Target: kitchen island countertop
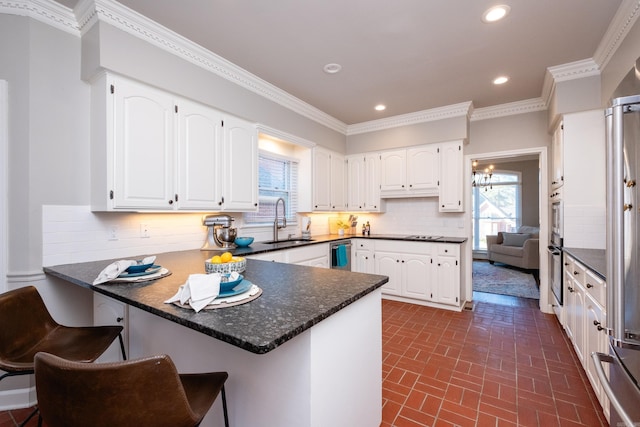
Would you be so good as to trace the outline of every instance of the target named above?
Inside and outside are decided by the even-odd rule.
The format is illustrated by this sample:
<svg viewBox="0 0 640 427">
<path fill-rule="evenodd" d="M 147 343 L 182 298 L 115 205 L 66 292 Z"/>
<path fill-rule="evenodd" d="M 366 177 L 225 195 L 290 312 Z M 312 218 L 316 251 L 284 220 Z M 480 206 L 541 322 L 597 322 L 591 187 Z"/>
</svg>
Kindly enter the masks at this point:
<svg viewBox="0 0 640 427">
<path fill-rule="evenodd" d="M 154 281 L 137 283 L 107 283 L 95 286 L 91 284 L 102 269 L 114 260 L 109 260 L 45 267 L 46 273 L 89 289 L 251 352 L 261 354 L 269 352 L 378 288 L 389 280 L 386 276 L 357 273 L 269 262 L 249 259 L 243 276 L 263 290 L 262 295 L 252 302 L 232 307 L 198 312 L 163 302 L 173 296 L 191 273 L 204 273 L 204 261 L 211 256 L 209 251 L 191 250 L 159 254 L 155 263 L 171 270 L 171 275 Z"/>
</svg>

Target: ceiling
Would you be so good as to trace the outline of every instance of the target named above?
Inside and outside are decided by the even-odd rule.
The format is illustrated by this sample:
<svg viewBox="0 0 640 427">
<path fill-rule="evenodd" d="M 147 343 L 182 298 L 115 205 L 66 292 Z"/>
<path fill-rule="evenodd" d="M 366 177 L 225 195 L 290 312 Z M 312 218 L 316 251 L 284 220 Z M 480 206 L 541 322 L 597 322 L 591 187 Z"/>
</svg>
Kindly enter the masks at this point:
<svg viewBox="0 0 640 427">
<path fill-rule="evenodd" d="M 119 0 L 122 4 L 202 46 L 348 125 L 470 101 L 478 108 L 541 97 L 546 68 L 592 58 L 622 0 L 502 0 L 407 0 L 391 1 L 369 0 L 244 0 Z M 481 21 L 482 12 L 496 4 L 508 4 L 511 13 L 501 21 L 490 24 Z M 323 73 L 323 65 L 337 62 L 343 69 L 334 75 Z M 510 81 L 502 86 L 493 86 L 492 79 L 503 74 L 510 76 Z M 72 9 L 78 0 L 56 0 Z M 379 113 L 373 109 L 380 102 L 388 107 Z"/>
</svg>

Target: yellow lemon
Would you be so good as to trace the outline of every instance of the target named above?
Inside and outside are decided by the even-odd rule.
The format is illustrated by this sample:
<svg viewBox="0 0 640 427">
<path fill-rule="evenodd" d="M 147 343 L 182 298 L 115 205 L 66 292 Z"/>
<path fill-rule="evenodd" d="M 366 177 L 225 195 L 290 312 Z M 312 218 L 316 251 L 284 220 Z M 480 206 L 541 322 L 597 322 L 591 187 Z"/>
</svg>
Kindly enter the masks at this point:
<svg viewBox="0 0 640 427">
<path fill-rule="evenodd" d="M 217 255 L 216 255 L 211 258 L 210 262 L 214 264 L 218 264 L 222 263 L 222 261 L 221 256 Z"/>
<path fill-rule="evenodd" d="M 220 257 L 220 258 L 223 263 L 227 263 L 231 261 L 232 259 L 232 254 L 229 252 L 224 252 Z"/>
</svg>

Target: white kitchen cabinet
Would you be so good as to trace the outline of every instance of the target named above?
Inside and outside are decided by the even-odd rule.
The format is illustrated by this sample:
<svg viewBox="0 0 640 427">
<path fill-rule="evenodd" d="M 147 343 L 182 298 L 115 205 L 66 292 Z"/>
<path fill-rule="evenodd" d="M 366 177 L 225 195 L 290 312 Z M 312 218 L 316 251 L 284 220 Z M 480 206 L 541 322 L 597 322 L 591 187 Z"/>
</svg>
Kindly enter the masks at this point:
<svg viewBox="0 0 640 427">
<path fill-rule="evenodd" d="M 382 197 L 403 197 L 432 196 L 437 195 L 439 170 L 438 163 L 438 144 L 431 144 L 405 149 L 380 153 L 381 180 L 380 191 Z"/>
<path fill-rule="evenodd" d="M 459 246 L 454 244 L 437 244 L 437 254 L 435 258 L 435 265 L 434 269 L 435 275 L 435 279 L 433 282 L 431 299 L 436 302 L 449 305 L 460 306 L 460 259 Z"/>
<path fill-rule="evenodd" d="M 440 174 L 438 150 L 439 150 L 439 144 L 431 144 L 407 149 L 407 182 L 408 190 L 414 192 L 437 194 L 438 188 L 438 183 Z"/>
<path fill-rule="evenodd" d="M 347 210 L 352 211 L 383 212 L 385 208 L 385 204 L 380 197 L 380 156 L 375 153 L 351 155 L 346 158 L 348 178 L 347 204 Z"/>
<path fill-rule="evenodd" d="M 564 269 L 565 287 L 567 298 L 566 308 L 567 312 L 567 335 L 570 337 L 577 355 L 584 367 L 585 360 L 585 297 L 584 276 L 585 272 L 583 266 L 567 255 Z"/>
<path fill-rule="evenodd" d="M 404 194 L 406 190 L 406 150 L 400 150 L 388 151 L 380 153 L 380 169 L 381 173 L 380 180 L 380 190 L 382 196 L 389 194 Z"/>
<path fill-rule="evenodd" d="M 603 408 L 608 402 L 605 401 L 606 397 L 601 384 L 597 376 L 594 363 L 590 356 L 593 352 L 608 353 L 608 339 L 606 330 L 603 326 L 605 322 L 604 315 L 605 315 L 603 307 L 587 292 L 585 300 L 585 357 L 585 370 L 593 388 Z"/>
<path fill-rule="evenodd" d="M 462 203 L 463 197 L 463 158 L 462 141 L 451 142 L 439 144 L 440 177 L 439 186 L 439 212 L 463 212 L 464 208 Z"/>
<path fill-rule="evenodd" d="M 244 120 L 226 115 L 223 123 L 224 137 L 222 144 L 221 164 L 217 167 L 223 174 L 217 178 L 222 184 L 222 189 L 220 193 L 220 210 L 227 211 L 255 211 L 258 207 L 258 151 L 257 132 L 254 125 Z"/>
<path fill-rule="evenodd" d="M 551 180 L 551 186 L 552 190 L 556 189 L 562 186 L 564 179 L 564 169 L 563 162 L 564 158 L 563 135 L 563 123 L 561 121 L 556 128 L 553 134 L 551 148 L 551 169 L 552 173 Z"/>
<path fill-rule="evenodd" d="M 155 88 L 117 76 L 105 74 L 92 85 L 91 140 L 91 204 L 94 211 L 123 211 L 142 210 L 165 211 L 181 210 L 234 211 L 255 211 L 257 207 L 257 130 L 253 124 L 223 114 L 212 108 L 167 93 Z"/>
<path fill-rule="evenodd" d="M 218 210 L 220 197 L 218 188 L 219 178 L 219 171 L 217 165 L 221 163 L 219 141 L 223 139 L 222 117 L 211 109 L 201 104 L 185 100 L 181 100 L 178 104 L 178 190 L 179 198 L 178 205 L 180 210 Z"/>
<path fill-rule="evenodd" d="M 106 326 L 119 325 L 123 326 L 122 336 L 126 354 L 129 355 L 128 342 L 128 305 L 98 293 L 94 291 L 93 296 L 93 303 L 94 307 L 93 312 L 95 326 Z M 119 339 L 116 339 L 110 346 L 95 362 L 115 362 L 123 360 Z"/>
<path fill-rule="evenodd" d="M 439 196 L 439 211 L 444 212 L 463 212 L 463 158 L 462 141 L 453 141 L 434 144 L 429 144 L 398 150 L 394 150 L 380 153 L 380 194 L 381 198 L 408 197 L 424 197 Z"/>
<path fill-rule="evenodd" d="M 344 156 L 334 152 L 316 146 L 313 150 L 313 211 L 341 211 L 346 210 L 346 189 L 345 185 L 346 177 L 346 165 Z"/>
<path fill-rule="evenodd" d="M 371 274 L 375 274 L 376 270 L 374 255 L 375 247 L 373 242 L 362 239 L 354 239 L 352 246 L 352 271 Z"/>
<path fill-rule="evenodd" d="M 117 79 L 104 75 L 92 88 L 91 159 L 92 181 L 92 207 L 96 210 L 132 210 L 139 209 L 174 210 L 174 186 L 175 148 L 174 126 L 175 122 L 173 97 L 159 90 L 124 79 Z"/>
<path fill-rule="evenodd" d="M 388 276 L 389 280 L 382 288 L 384 294 L 402 296 L 402 289 L 401 285 L 402 281 L 402 267 L 400 263 L 401 254 L 394 252 L 389 252 L 376 250 L 375 255 L 375 274 Z"/>
<path fill-rule="evenodd" d="M 329 268 L 329 244 L 313 244 L 315 245 L 310 245 L 299 248 L 285 250 L 286 255 L 285 262 L 292 264 L 302 265 L 326 268 Z"/>
</svg>

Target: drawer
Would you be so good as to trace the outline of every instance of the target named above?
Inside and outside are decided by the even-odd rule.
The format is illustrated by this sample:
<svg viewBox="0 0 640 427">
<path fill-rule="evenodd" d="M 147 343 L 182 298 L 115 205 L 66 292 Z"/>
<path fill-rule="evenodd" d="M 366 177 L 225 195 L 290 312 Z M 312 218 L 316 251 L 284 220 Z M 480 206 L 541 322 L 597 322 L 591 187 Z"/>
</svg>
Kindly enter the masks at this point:
<svg viewBox="0 0 640 427">
<path fill-rule="evenodd" d="M 606 282 L 590 270 L 585 270 L 585 279 L 584 283 L 587 291 L 601 306 L 605 306 L 606 296 Z"/>
<path fill-rule="evenodd" d="M 566 269 L 572 277 L 579 283 L 584 285 L 585 281 L 586 270 L 584 266 L 578 262 L 572 262 L 570 268 Z"/>
<path fill-rule="evenodd" d="M 368 250 L 373 251 L 375 246 L 375 242 L 371 240 L 361 239 L 353 239 L 353 245 L 355 246 L 356 250 Z"/>
<path fill-rule="evenodd" d="M 453 244 L 442 244 L 438 243 L 437 245 L 436 243 L 437 250 L 437 254 L 440 255 L 458 256 L 459 254 L 459 245 Z"/>
</svg>

